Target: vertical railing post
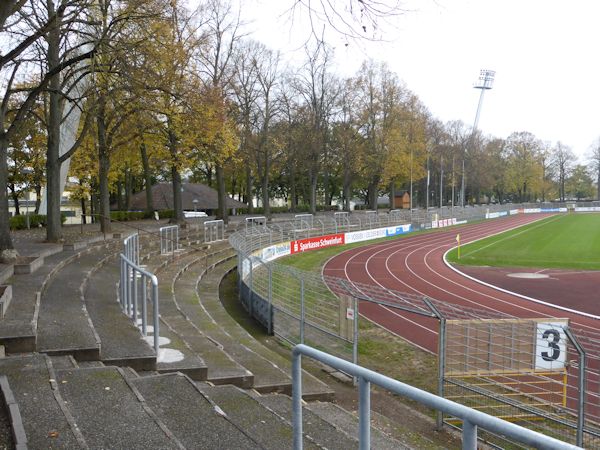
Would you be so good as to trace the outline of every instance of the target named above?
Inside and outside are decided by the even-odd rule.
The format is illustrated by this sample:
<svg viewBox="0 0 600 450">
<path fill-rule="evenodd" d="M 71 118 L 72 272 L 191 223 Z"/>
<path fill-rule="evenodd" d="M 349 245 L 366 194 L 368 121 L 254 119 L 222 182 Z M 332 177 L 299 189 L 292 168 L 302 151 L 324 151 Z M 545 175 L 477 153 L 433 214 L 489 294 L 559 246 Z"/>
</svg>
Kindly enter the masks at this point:
<svg viewBox="0 0 600 450">
<path fill-rule="evenodd" d="M 304 279 L 305 278 L 301 277 L 301 284 L 300 288 L 301 297 L 300 308 L 301 306 L 300 317 L 300 343 L 303 344 L 305 343 L 305 302 L 304 283 Z"/>
<path fill-rule="evenodd" d="M 250 317 L 253 317 L 253 264 L 252 257 L 248 258 L 250 264 L 249 281 L 248 305 L 248 309 Z"/>
<path fill-rule="evenodd" d="M 370 421 L 370 382 L 361 376 L 359 379 L 359 450 L 370 450 Z"/>
<path fill-rule="evenodd" d="M 158 359 L 159 353 L 159 314 L 158 291 L 158 283 L 156 277 L 152 280 L 152 289 L 153 311 L 153 326 L 154 348 Z"/>
<path fill-rule="evenodd" d="M 147 336 L 147 277 L 144 275 L 142 278 L 142 330 L 143 336 Z"/>
<path fill-rule="evenodd" d="M 477 426 L 466 420 L 463 420 L 462 439 L 462 450 L 477 450 Z"/>
<path fill-rule="evenodd" d="M 303 434 L 302 405 L 302 387 L 301 364 L 301 353 L 292 352 L 292 414 L 293 436 L 293 446 L 294 450 L 302 450 L 303 446 L 302 438 Z"/>
<path fill-rule="evenodd" d="M 138 307 L 137 288 L 137 284 L 138 274 L 137 270 L 136 270 L 132 268 L 132 272 L 133 278 L 132 282 L 133 286 L 133 304 L 132 319 L 136 327 L 137 327 L 137 313 Z"/>
<path fill-rule="evenodd" d="M 127 277 L 127 310 L 126 312 L 128 316 L 130 316 L 132 307 L 132 295 L 131 288 L 132 290 L 131 282 L 133 269 L 127 263 L 126 279 Z"/>
<path fill-rule="evenodd" d="M 120 303 L 122 311 L 124 309 L 125 301 L 125 282 L 124 269 L 125 263 L 122 257 L 120 257 L 120 289 Z"/>
<path fill-rule="evenodd" d="M 355 296 L 353 299 L 354 305 L 354 312 L 353 335 L 353 363 L 358 365 L 358 346 L 359 332 L 358 322 L 359 310 L 358 312 L 359 305 L 358 300 Z M 357 378 L 353 376 L 353 385 L 356 386 Z"/>
</svg>

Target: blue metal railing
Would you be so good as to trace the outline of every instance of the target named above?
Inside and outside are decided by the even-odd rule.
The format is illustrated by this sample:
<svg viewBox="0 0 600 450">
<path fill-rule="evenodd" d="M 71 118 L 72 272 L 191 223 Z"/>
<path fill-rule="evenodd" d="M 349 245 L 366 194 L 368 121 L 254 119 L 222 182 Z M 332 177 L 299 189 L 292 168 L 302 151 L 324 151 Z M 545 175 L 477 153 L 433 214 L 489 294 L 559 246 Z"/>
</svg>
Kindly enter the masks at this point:
<svg viewBox="0 0 600 450">
<path fill-rule="evenodd" d="M 416 388 L 355 364 L 305 345 L 299 344 L 294 347 L 292 354 L 292 403 L 293 441 L 295 450 L 301 450 L 303 445 L 302 438 L 302 391 L 301 360 L 302 354 L 355 377 L 359 379 L 359 446 L 361 450 L 370 448 L 370 387 L 371 383 L 375 384 L 397 394 L 413 400 L 433 409 L 438 410 L 463 420 L 463 442 L 462 449 L 471 450 L 477 449 L 477 431 L 478 427 L 536 448 L 551 449 L 578 449 L 579 447 L 522 427 Z"/>
</svg>

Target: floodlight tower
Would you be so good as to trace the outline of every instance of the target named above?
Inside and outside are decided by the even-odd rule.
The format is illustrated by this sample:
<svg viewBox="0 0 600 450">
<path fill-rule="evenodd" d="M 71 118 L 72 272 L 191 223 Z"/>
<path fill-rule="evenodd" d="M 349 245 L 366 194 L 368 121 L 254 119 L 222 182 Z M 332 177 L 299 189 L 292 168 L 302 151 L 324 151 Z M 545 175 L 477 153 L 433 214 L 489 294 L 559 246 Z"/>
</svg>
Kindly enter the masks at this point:
<svg viewBox="0 0 600 450">
<path fill-rule="evenodd" d="M 480 96 L 475 118 L 470 138 L 467 144 L 467 147 L 471 145 L 477 129 L 482 105 L 485 91 L 492 88 L 495 75 L 495 71 L 486 69 L 481 69 L 478 80 L 473 87 L 480 90 Z M 465 197 L 465 159 L 466 147 L 463 151 L 462 168 L 461 193 L 461 206 L 464 207 Z"/>
</svg>

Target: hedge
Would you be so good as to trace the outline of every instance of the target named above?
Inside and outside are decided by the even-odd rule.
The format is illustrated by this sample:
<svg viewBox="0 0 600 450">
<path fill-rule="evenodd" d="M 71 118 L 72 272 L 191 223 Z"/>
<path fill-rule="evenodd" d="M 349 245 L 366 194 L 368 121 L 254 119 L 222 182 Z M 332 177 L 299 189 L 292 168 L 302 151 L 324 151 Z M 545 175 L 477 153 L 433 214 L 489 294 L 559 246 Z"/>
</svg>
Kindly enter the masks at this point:
<svg viewBox="0 0 600 450">
<path fill-rule="evenodd" d="M 27 228 L 27 220 L 25 215 L 21 214 L 9 218 L 9 225 L 11 230 L 19 230 Z M 30 228 L 39 227 L 45 227 L 47 223 L 47 216 L 38 214 L 29 214 L 29 220 Z M 66 216 L 61 214 L 61 223 L 64 223 L 66 220 Z"/>
</svg>

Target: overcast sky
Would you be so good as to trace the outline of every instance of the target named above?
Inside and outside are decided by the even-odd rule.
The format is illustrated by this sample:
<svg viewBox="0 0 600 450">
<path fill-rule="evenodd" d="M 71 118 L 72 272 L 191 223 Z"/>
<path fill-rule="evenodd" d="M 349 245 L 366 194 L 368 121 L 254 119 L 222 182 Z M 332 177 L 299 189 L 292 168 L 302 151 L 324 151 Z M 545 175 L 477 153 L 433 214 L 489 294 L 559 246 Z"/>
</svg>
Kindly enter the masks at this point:
<svg viewBox="0 0 600 450">
<path fill-rule="evenodd" d="M 366 57 L 387 61 L 389 65 L 423 101 L 435 117 L 444 121 L 461 120 L 472 126 L 480 91 L 472 88 L 482 68 L 496 70 L 496 78 L 493 89 L 486 92 L 479 127 L 484 133 L 503 138 L 515 131 L 530 131 L 542 140 L 554 143 L 559 140 L 583 157 L 600 134 L 600 76 L 599 37 L 600 1 L 592 0 L 562 1 L 550 0 L 407 0 L 406 4 L 412 11 L 393 19 L 393 26 L 386 25 L 384 36 L 388 42 L 352 42 L 346 47 L 342 36 L 330 34 L 327 41 L 335 47 L 337 69 L 342 76 L 352 75 Z M 263 42 L 271 48 L 281 50 L 287 59 L 301 61 L 303 53 L 300 49 L 309 32 L 308 24 L 297 16 L 292 26 L 285 11 L 293 0 L 242 0 L 242 18 L 252 21 L 248 29 L 253 31 L 252 37 Z M 349 0 L 339 0 L 337 4 L 346 5 Z"/>
</svg>

